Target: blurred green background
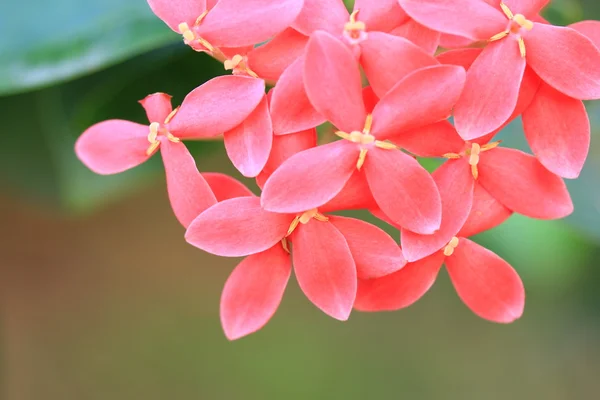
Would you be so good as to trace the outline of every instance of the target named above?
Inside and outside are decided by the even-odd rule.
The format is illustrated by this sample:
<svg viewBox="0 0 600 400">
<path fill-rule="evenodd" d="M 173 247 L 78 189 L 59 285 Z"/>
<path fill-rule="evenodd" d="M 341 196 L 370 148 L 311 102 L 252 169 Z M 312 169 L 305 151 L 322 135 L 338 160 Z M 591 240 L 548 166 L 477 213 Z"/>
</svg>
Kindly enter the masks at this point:
<svg viewBox="0 0 600 400">
<path fill-rule="evenodd" d="M 372 399 L 598 399 L 600 391 L 600 180 L 600 105 L 588 103 L 593 130 L 592 151 L 582 178 L 569 183 L 577 211 L 565 221 L 535 221 L 516 216 L 503 225 L 476 238 L 506 259 L 521 273 L 528 295 L 524 318 L 509 326 L 491 324 L 475 317 L 457 298 L 444 271 L 430 293 L 410 309 L 392 313 L 370 314 L 355 313 L 345 324 L 326 317 L 306 300 L 292 280 L 277 316 L 260 332 L 237 342 L 227 342 L 220 328 L 218 306 L 221 287 L 237 261 L 207 255 L 186 244 L 180 227 L 169 209 L 159 159 L 116 177 L 95 176 L 76 160 L 72 147 L 79 134 L 92 123 L 113 117 L 145 122 L 144 112 L 136 101 L 157 90 L 171 93 L 177 105 L 187 92 L 213 76 L 224 72 L 221 64 L 184 46 L 179 38 L 151 13 L 144 0 L 33 0 L 19 3 L 3 1 L 0 5 L 0 133 L 0 398 L 9 400 L 100 399 Z M 544 16 L 562 26 L 583 19 L 600 19 L 600 3 L 596 0 L 554 0 Z M 197 143 L 192 147 L 201 171 L 234 172 L 220 143 Z M 526 149 L 518 120 L 501 133 L 506 144 Z"/>
</svg>

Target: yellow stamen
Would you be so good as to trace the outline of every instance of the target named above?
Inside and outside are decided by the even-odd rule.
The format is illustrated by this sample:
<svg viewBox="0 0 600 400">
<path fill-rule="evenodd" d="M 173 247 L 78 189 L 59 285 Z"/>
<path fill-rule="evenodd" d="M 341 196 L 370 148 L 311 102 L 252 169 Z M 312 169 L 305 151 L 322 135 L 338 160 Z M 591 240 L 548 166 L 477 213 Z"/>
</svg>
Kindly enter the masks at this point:
<svg viewBox="0 0 600 400">
<path fill-rule="evenodd" d="M 289 246 L 288 242 L 286 238 L 283 238 L 281 241 L 282 246 L 285 252 L 286 251 L 289 255 L 290 253 Z"/>
<path fill-rule="evenodd" d="M 398 149 L 398 146 L 388 141 L 381 141 L 377 140 L 376 142 L 375 140 L 375 146 L 382 149 L 389 150 L 394 150 Z"/>
<path fill-rule="evenodd" d="M 150 144 L 150 145 L 146 151 L 146 155 L 150 156 L 151 155 L 153 154 L 160 145 L 160 142 L 158 141 L 155 142 Z"/>
<path fill-rule="evenodd" d="M 368 149 L 361 149 L 360 152 L 358 160 L 356 166 L 357 170 L 359 170 L 360 171 L 365 162 Z"/>
<path fill-rule="evenodd" d="M 192 41 L 196 38 L 194 33 L 186 22 L 181 22 L 178 26 L 179 31 L 183 36 L 186 41 Z"/>
<path fill-rule="evenodd" d="M 509 35 L 509 32 L 507 31 L 503 31 L 493 36 L 488 40 L 491 42 L 496 41 L 504 38 Z"/>
<path fill-rule="evenodd" d="M 349 22 L 346 23 L 344 29 L 349 32 L 354 31 L 365 31 L 366 27 L 365 23 L 361 21 L 357 21 L 357 16 L 360 10 L 355 10 L 350 16 Z"/>
<path fill-rule="evenodd" d="M 209 42 L 202 38 L 197 36 L 196 34 L 189 26 L 186 22 L 183 22 L 178 25 L 178 30 L 183 36 L 184 40 L 188 45 L 192 42 L 196 41 L 199 43 L 211 53 L 215 51 L 215 49 Z M 208 11 L 204 11 L 196 20 L 194 26 L 198 26 L 202 21 L 206 15 Z"/>
<path fill-rule="evenodd" d="M 497 142 L 492 142 L 481 146 L 481 152 L 484 152 L 495 148 L 499 146 L 499 144 L 503 141 L 495 141 Z"/>
<path fill-rule="evenodd" d="M 247 64 L 245 57 L 237 54 L 230 59 L 224 61 L 224 66 L 225 70 L 231 70 L 236 74 L 236 70 L 240 70 L 244 72 L 248 75 L 254 78 L 259 78 L 258 74 L 251 70 Z"/>
<path fill-rule="evenodd" d="M 164 124 L 166 124 L 170 123 L 170 122 L 179 110 L 180 107 L 179 106 L 172 110 L 171 112 L 166 118 L 164 122 Z"/>
<path fill-rule="evenodd" d="M 154 122 L 150 124 L 149 129 L 150 131 L 148 135 L 148 141 L 151 143 L 156 143 L 157 141 L 158 132 L 160 127 L 160 125 L 158 122 Z"/>
<path fill-rule="evenodd" d="M 459 239 L 457 237 L 453 237 L 450 241 L 445 247 L 443 252 L 446 257 L 451 256 L 454 252 L 459 243 Z"/>
<path fill-rule="evenodd" d="M 524 28 L 529 31 L 533 29 L 533 22 L 527 19 L 526 18 L 526 17 L 521 14 L 517 14 L 511 19 L 515 22 L 520 26 Z"/>
<path fill-rule="evenodd" d="M 444 158 L 451 159 L 460 159 L 461 157 L 461 155 L 456 153 L 447 153 L 441 156 Z"/>
<path fill-rule="evenodd" d="M 481 146 L 477 143 L 473 143 L 470 151 L 470 155 L 469 164 L 472 165 L 476 165 L 479 161 L 479 157 L 481 150 Z"/>
<path fill-rule="evenodd" d="M 503 3 L 505 2 L 500 2 L 500 6 L 502 10 L 508 19 L 513 19 L 514 16 L 512 12 L 506 4 Z"/>
<path fill-rule="evenodd" d="M 518 41 L 519 49 L 521 57 L 524 58 L 526 57 L 526 50 L 525 43 L 523 38 L 519 38 Z"/>
<path fill-rule="evenodd" d="M 328 217 L 320 213 L 319 213 L 317 209 L 313 209 L 307 211 L 300 215 L 295 217 L 289 227 L 286 236 L 286 238 L 290 236 L 300 224 L 306 224 L 313 219 L 322 222 L 326 222 L 330 219 Z"/>
<path fill-rule="evenodd" d="M 208 13 L 208 10 L 206 10 L 196 19 L 195 24 L 196 26 L 201 24 L 201 23 Z"/>
<path fill-rule="evenodd" d="M 366 117 L 365 124 L 363 129 L 363 133 L 368 134 L 370 134 L 372 126 L 373 120 L 373 116 L 372 114 L 368 114 Z"/>
</svg>

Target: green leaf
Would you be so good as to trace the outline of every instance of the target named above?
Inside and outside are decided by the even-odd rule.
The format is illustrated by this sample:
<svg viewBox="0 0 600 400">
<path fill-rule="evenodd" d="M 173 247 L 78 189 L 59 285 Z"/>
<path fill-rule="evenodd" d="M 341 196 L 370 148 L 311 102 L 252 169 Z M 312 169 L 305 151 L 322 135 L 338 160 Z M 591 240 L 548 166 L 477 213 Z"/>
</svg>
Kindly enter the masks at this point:
<svg viewBox="0 0 600 400">
<path fill-rule="evenodd" d="M 154 15 L 145 0 L 28 0 L 15 6 L 5 1 L 0 6 L 0 95 L 25 91 L 92 73 L 121 61 L 181 39 Z"/>
</svg>

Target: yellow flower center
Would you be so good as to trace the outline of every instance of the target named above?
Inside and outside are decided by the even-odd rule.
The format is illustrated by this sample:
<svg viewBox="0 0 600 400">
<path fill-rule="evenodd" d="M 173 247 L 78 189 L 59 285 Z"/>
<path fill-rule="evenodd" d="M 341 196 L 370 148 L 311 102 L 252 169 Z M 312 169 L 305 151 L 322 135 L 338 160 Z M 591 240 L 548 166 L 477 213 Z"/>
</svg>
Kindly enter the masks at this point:
<svg viewBox="0 0 600 400">
<path fill-rule="evenodd" d="M 502 2 L 501 1 L 500 6 L 506 17 L 508 18 L 509 22 L 507 29 L 493 36 L 488 40 L 491 42 L 496 41 L 504 38 L 511 34 L 518 35 L 517 39 L 521 56 L 524 58 L 526 57 L 526 49 L 525 42 L 522 36 L 523 31 L 530 31 L 533 29 L 534 23 L 521 14 L 514 15 L 507 5 Z"/>
<path fill-rule="evenodd" d="M 185 43 L 191 47 L 196 51 L 207 51 L 211 53 L 215 51 L 215 48 L 207 41 L 198 35 L 194 28 L 199 26 L 208 13 L 208 11 L 205 11 L 197 18 L 192 28 L 185 22 L 180 23 L 178 26 L 179 31 L 182 35 Z"/>
<path fill-rule="evenodd" d="M 443 155 L 444 158 L 451 159 L 459 159 L 466 156 L 469 156 L 469 164 L 471 167 L 471 171 L 474 179 L 478 179 L 479 174 L 478 169 L 478 164 L 480 160 L 480 154 L 483 152 L 488 151 L 498 146 L 502 142 L 498 141 L 496 142 L 489 143 L 482 146 L 477 143 L 472 143 L 470 148 L 466 149 L 463 153 L 447 153 Z"/>
<path fill-rule="evenodd" d="M 149 125 L 149 129 L 148 140 L 150 144 L 146 152 L 148 156 L 152 155 L 156 151 L 160 145 L 160 141 L 158 139 L 159 135 L 165 136 L 168 140 L 174 143 L 179 143 L 181 140 L 173 135 L 167 130 L 166 126 L 172 119 L 175 115 L 179 109 L 179 106 L 168 115 L 163 124 L 157 122 L 153 122 Z"/>
</svg>

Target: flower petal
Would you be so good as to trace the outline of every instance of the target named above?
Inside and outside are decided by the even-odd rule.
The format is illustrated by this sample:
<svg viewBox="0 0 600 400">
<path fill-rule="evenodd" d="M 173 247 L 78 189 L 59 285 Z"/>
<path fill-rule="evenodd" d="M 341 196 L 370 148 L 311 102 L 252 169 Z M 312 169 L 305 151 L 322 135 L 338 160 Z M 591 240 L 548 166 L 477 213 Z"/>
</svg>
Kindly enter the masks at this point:
<svg viewBox="0 0 600 400">
<path fill-rule="evenodd" d="M 438 62 L 430 55 L 406 38 L 378 32 L 370 32 L 367 40 L 361 43 L 361 63 L 371 86 L 376 94 L 381 98 L 401 80 L 413 72 L 421 68 L 438 64 Z"/>
<path fill-rule="evenodd" d="M 431 234 L 440 228 L 442 214 L 440 195 L 433 179 L 427 172 L 414 158 L 398 150 L 371 149 L 367 155 L 364 168 L 369 186 L 378 205 L 389 218 L 400 226 L 420 234 Z"/>
<path fill-rule="evenodd" d="M 267 40 L 289 27 L 299 14 L 303 6 L 303 0 L 220 0 L 207 15 L 198 28 L 199 35 L 216 47 L 234 47 L 258 44 Z M 270 21 L 267 23 L 259 23 L 262 21 Z"/>
<path fill-rule="evenodd" d="M 236 168 L 246 177 L 255 177 L 262 171 L 268 159 L 272 147 L 273 134 L 271 122 L 266 96 L 263 100 L 244 122 L 232 130 L 225 132 L 224 137 L 224 143 L 228 156 Z"/>
<path fill-rule="evenodd" d="M 351 143 L 346 143 L 339 141 L 303 151 L 292 156 L 274 172 L 265 184 L 262 196 L 262 205 L 267 210 L 276 212 L 299 213 L 319 207 L 331 200 L 340 192 L 355 170 L 358 157 L 358 150 L 353 147 Z"/>
<path fill-rule="evenodd" d="M 346 210 L 373 209 L 378 207 L 374 199 L 364 174 L 360 171 L 356 170 L 351 176 L 342 189 L 333 199 L 329 201 L 318 209 L 322 212 L 330 212 Z"/>
<path fill-rule="evenodd" d="M 525 293 L 523 284 L 517 273 L 509 264 L 494 253 L 467 239 L 461 238 L 452 256 L 446 258 L 445 262 L 449 275 L 460 298 L 474 313 L 482 318 L 499 323 L 509 323 L 519 318 L 523 313 L 525 298 Z"/>
<path fill-rule="evenodd" d="M 525 59 L 520 55 L 517 42 L 508 38 L 489 44 L 468 70 L 464 90 L 454 110 L 456 128 L 463 139 L 470 140 L 480 137 L 495 130 L 508 120 L 515 109 L 526 64 Z"/>
<path fill-rule="evenodd" d="M 235 340 L 259 330 L 271 319 L 280 304 L 291 273 L 291 260 L 289 255 L 279 244 L 263 252 L 249 256 L 237 266 L 227 280 L 221 296 L 220 309 L 221 322 L 226 336 L 229 340 Z"/>
<path fill-rule="evenodd" d="M 284 31 L 265 44 L 254 49 L 248 55 L 248 66 L 261 78 L 266 80 L 277 81 L 285 70 L 290 65 L 303 54 L 306 44 L 308 41 L 308 37 L 291 28 L 289 28 Z"/>
<path fill-rule="evenodd" d="M 518 13 L 530 18 L 535 16 L 548 4 L 550 0 L 502 0 L 511 10 L 514 14 Z"/>
<path fill-rule="evenodd" d="M 178 138 L 200 138 L 213 137 L 232 129 L 244 121 L 263 99 L 264 95 L 265 84 L 263 80 L 242 76 L 222 76 L 210 80 L 188 94 L 185 98 L 179 110 L 168 125 L 170 132 Z"/>
<path fill-rule="evenodd" d="M 331 223 L 312 220 L 307 224 L 299 226 L 292 236 L 293 248 L 293 261 L 296 277 L 300 287 L 311 302 L 328 315 L 339 320 L 348 320 L 356 296 L 357 284 L 356 267 L 349 248 L 342 234 Z"/>
<path fill-rule="evenodd" d="M 465 146 L 465 142 L 460 137 L 450 122 L 446 120 L 403 132 L 390 138 L 393 143 L 415 155 L 422 157 L 440 157 L 448 153 L 460 153 Z"/>
<path fill-rule="evenodd" d="M 293 28 L 306 35 L 309 36 L 314 32 L 318 30 L 323 30 L 336 35 L 341 33 L 344 27 L 344 23 L 348 21 L 349 15 L 345 5 L 342 0 L 304 0 L 304 5 L 300 13 L 292 25 Z"/>
<path fill-rule="evenodd" d="M 336 216 L 331 216 L 330 221 L 345 238 L 357 268 L 358 279 L 363 279 L 378 278 L 392 273 L 397 271 L 407 264 L 401 249 L 395 241 L 385 232 L 376 226 L 360 220 L 352 218 L 347 218 Z"/>
<path fill-rule="evenodd" d="M 590 124 L 584 104 L 579 100 L 567 96 L 544 83 L 540 87 L 533 101 L 523 114 L 522 120 L 525 133 L 532 150 L 542 164 L 552 172 L 564 178 L 577 178 L 582 169 L 590 147 Z"/>
<path fill-rule="evenodd" d="M 473 39 L 471 39 L 455 35 L 441 33 L 440 37 L 440 41 L 439 46 L 443 48 L 449 49 L 453 49 L 470 46 L 473 42 Z"/>
<path fill-rule="evenodd" d="M 590 20 L 584 20 L 586 21 L 581 21 L 574 24 L 569 25 L 568 27 L 575 30 L 590 39 L 594 45 L 598 48 L 600 47 L 600 21 Z"/>
<path fill-rule="evenodd" d="M 470 237 L 495 227 L 502 223 L 512 215 L 512 211 L 507 208 L 490 195 L 480 184 L 476 183 L 474 189 L 473 202 L 471 210 L 467 220 L 457 236 L 466 237 Z"/>
<path fill-rule="evenodd" d="M 317 111 L 309 101 L 304 84 L 303 74 L 304 62 L 304 58 L 301 57 L 294 62 L 284 71 L 275 87 L 272 91 L 272 96 L 270 106 L 273 128 L 276 135 L 288 134 L 311 129 L 325 122 L 326 118 Z"/>
<path fill-rule="evenodd" d="M 304 71 L 304 81 L 307 95 L 315 109 L 324 116 L 339 129 L 348 132 L 355 130 L 362 130 L 366 117 L 366 113 L 362 95 L 362 87 L 359 66 L 354 56 L 347 46 L 335 37 L 323 31 L 317 31 L 311 37 L 306 48 Z"/>
<path fill-rule="evenodd" d="M 381 100 L 373 112 L 373 123 L 372 134 L 381 140 L 388 138 L 405 130 L 421 127 L 443 120 L 449 117 L 453 108 L 461 93 L 465 79 L 465 71 L 461 67 L 445 65 L 438 65 L 420 69 L 412 73 L 395 85 Z"/>
<path fill-rule="evenodd" d="M 259 253 L 272 247 L 284 238 L 293 219 L 293 215 L 272 213 L 262 209 L 257 196 L 235 198 L 218 203 L 201 214 L 190 225 L 185 236 L 187 242 L 203 250 L 216 255 L 228 257 L 236 257 Z"/>
<path fill-rule="evenodd" d="M 165 93 L 155 93 L 145 97 L 144 99 L 139 101 L 145 110 L 149 121 L 152 123 L 153 122 L 163 123 L 171 112 L 172 111 L 171 96 Z"/>
<path fill-rule="evenodd" d="M 500 11 L 484 1 L 478 0 L 399 0 L 400 5 L 407 14 L 418 22 L 436 31 L 477 40 L 487 40 L 497 33 L 505 30 L 507 23 L 506 17 Z"/>
<path fill-rule="evenodd" d="M 372 87 L 368 86 L 363 88 L 363 98 L 365 105 L 365 106 L 367 113 L 372 113 L 376 105 L 379 101 L 379 98 L 375 93 Z"/>
<path fill-rule="evenodd" d="M 407 20 L 391 32 L 392 34 L 406 38 L 424 50 L 428 54 L 434 55 L 438 47 L 440 38 L 440 33 L 416 22 L 415 20 L 408 18 Z"/>
<path fill-rule="evenodd" d="M 392 274 L 377 279 L 363 280 L 359 280 L 357 295 L 356 300 L 354 305 L 355 309 L 362 311 L 385 311 L 398 310 L 409 306 L 413 304 L 422 297 L 431 287 L 434 283 L 441 268 L 444 260 L 444 256 L 442 252 L 438 252 L 428 257 L 413 263 L 409 263 L 402 269 Z"/>
<path fill-rule="evenodd" d="M 78 139 L 75 145 L 75 151 L 78 157 L 89 169 L 98 174 L 106 175 L 120 173 L 143 163 L 150 157 L 145 153 L 150 144 L 147 138 L 149 131 L 148 126 L 122 120 L 108 120 L 96 124 L 87 129 Z"/>
<path fill-rule="evenodd" d="M 368 31 L 390 32 L 401 24 L 401 23 L 408 18 L 399 5 L 398 0 L 379 0 L 375 1 L 371 0 L 356 0 L 354 4 L 354 10 L 359 10 L 358 17 L 357 19 L 365 23 Z"/>
<path fill-rule="evenodd" d="M 147 0 L 148 3 L 153 12 L 175 32 L 180 33 L 178 26 L 181 23 L 186 22 L 191 28 L 195 23 L 196 19 L 206 10 L 206 0 Z"/>
<path fill-rule="evenodd" d="M 599 99 L 600 95 L 600 52 L 590 39 L 571 28 L 535 23 L 533 29 L 527 33 L 525 40 L 527 48 L 527 62 L 544 81 L 568 96 L 582 100 Z"/>
<path fill-rule="evenodd" d="M 230 199 L 239 197 L 254 196 L 254 194 L 242 183 L 226 174 L 218 173 L 202 173 L 203 177 L 210 187 L 216 198 L 217 202 L 221 202 Z"/>
<path fill-rule="evenodd" d="M 430 235 L 420 235 L 404 229 L 401 232 L 401 243 L 404 254 L 408 261 L 415 261 L 431 255 L 446 246 L 455 235 L 460 231 L 468 217 L 473 203 L 474 181 L 468 163 L 462 158 L 461 160 L 448 160 L 434 172 L 432 176 L 438 188 L 441 197 L 442 209 L 442 222 L 439 230 Z"/>
<path fill-rule="evenodd" d="M 436 57 L 437 61 L 442 64 L 448 65 L 452 65 L 461 66 L 468 71 L 471 66 L 479 56 L 482 52 L 483 49 L 477 48 L 466 48 L 462 49 L 459 49 L 447 51 L 440 54 Z"/>
<path fill-rule="evenodd" d="M 534 157 L 517 150 L 505 148 L 496 148 L 482 155 L 479 164 L 479 183 L 494 197 L 505 206 L 513 211 L 532 218 L 547 219 L 555 219 L 562 218 L 572 213 L 573 205 L 565 184 L 560 178 L 549 171 Z"/>
</svg>

